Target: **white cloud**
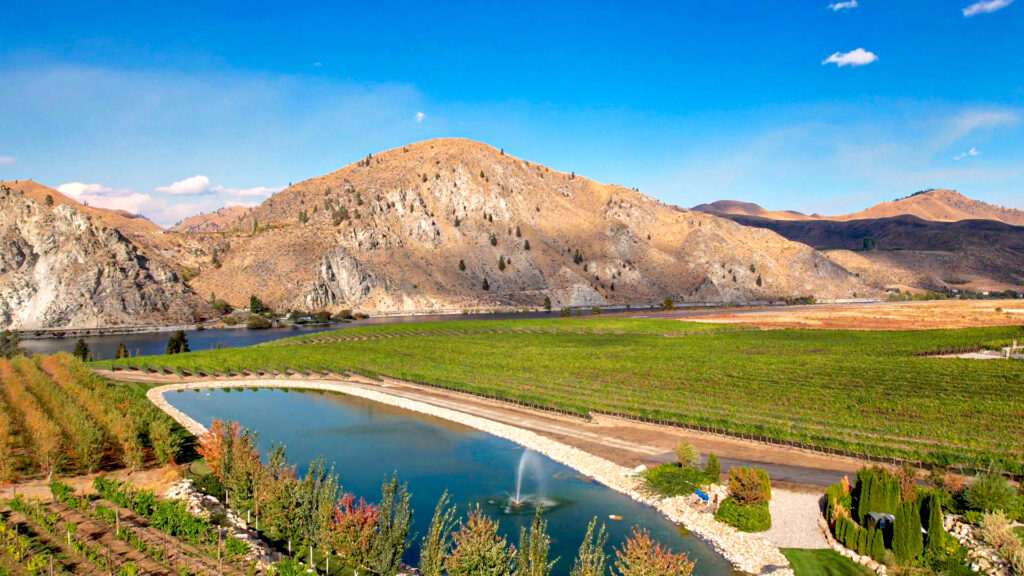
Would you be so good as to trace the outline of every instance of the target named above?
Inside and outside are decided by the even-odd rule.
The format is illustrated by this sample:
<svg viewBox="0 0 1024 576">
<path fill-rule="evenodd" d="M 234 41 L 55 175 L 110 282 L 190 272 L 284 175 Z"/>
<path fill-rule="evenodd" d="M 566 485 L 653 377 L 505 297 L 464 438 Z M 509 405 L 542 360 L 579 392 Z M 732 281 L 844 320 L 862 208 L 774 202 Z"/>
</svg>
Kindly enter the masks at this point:
<svg viewBox="0 0 1024 576">
<path fill-rule="evenodd" d="M 949 120 L 941 133 L 943 143 L 949 145 L 967 136 L 977 130 L 1014 125 L 1019 121 L 1019 116 L 1014 112 L 1003 110 L 968 110 Z"/>
<path fill-rule="evenodd" d="M 848 66 L 855 67 L 867 65 L 878 60 L 878 56 L 875 54 L 862 48 L 859 48 L 845 53 L 840 52 L 836 52 L 823 61 L 822 65 L 833 63 L 839 67 Z"/>
<path fill-rule="evenodd" d="M 418 123 L 422 123 L 426 116 L 423 112 L 420 111 L 415 114 L 415 121 Z"/>
<path fill-rule="evenodd" d="M 14 163 L 16 159 L 10 156 L 0 156 L 0 165 L 9 165 Z"/>
<path fill-rule="evenodd" d="M 852 9 L 858 7 L 858 0 L 847 0 L 849 1 L 838 2 L 829 4 L 828 8 L 836 12 L 848 9 Z"/>
<path fill-rule="evenodd" d="M 196 175 L 174 183 L 168 186 L 157 187 L 154 191 L 173 195 L 199 195 L 211 193 L 210 182 L 209 178 L 203 175 Z"/>
<path fill-rule="evenodd" d="M 138 214 L 142 208 L 148 205 L 152 200 L 151 195 L 138 193 L 128 190 L 116 190 L 96 183 L 90 184 L 79 182 L 72 182 L 59 185 L 56 190 L 76 201 L 90 206 L 114 210 L 123 210 L 133 214 Z"/>
<path fill-rule="evenodd" d="M 245 189 L 240 189 L 226 188 L 221 186 L 217 186 L 211 189 L 215 193 L 233 196 L 239 198 L 265 198 L 283 189 L 282 188 L 266 187 L 256 187 Z"/>
<path fill-rule="evenodd" d="M 981 0 L 970 5 L 962 9 L 964 17 L 971 17 L 980 14 L 991 13 L 1009 6 L 1015 0 Z"/>
<path fill-rule="evenodd" d="M 953 159 L 958 161 L 965 158 L 969 156 L 972 157 L 977 156 L 981 153 L 975 147 L 971 147 L 969 151 L 964 152 L 955 156 Z"/>
</svg>

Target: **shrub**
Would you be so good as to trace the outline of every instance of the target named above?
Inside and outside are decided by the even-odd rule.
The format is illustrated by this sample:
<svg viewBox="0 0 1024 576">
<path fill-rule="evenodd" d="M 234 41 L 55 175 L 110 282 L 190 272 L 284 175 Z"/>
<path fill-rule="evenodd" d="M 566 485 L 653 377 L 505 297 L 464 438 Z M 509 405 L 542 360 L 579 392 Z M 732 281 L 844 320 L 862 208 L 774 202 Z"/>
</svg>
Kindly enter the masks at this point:
<svg viewBox="0 0 1024 576">
<path fill-rule="evenodd" d="M 252 315 L 246 320 L 246 325 L 247 329 L 269 329 L 272 324 L 270 320 L 261 316 L 256 315 Z"/>
<path fill-rule="evenodd" d="M 731 469 L 728 487 L 731 494 L 741 506 L 747 506 L 769 502 L 771 498 L 771 489 L 769 475 L 765 470 L 757 468 L 740 467 Z"/>
<path fill-rule="evenodd" d="M 72 354 L 74 357 L 83 362 L 89 361 L 90 351 L 89 347 L 83 339 L 79 338 L 76 343 Z"/>
<path fill-rule="evenodd" d="M 768 502 L 750 505 L 740 505 L 735 498 L 729 497 L 722 501 L 715 515 L 716 519 L 745 532 L 761 532 L 771 528 L 771 519 Z"/>
<path fill-rule="evenodd" d="M 686 467 L 693 466 L 699 462 L 699 453 L 693 445 L 681 440 L 677 445 L 674 451 L 676 457 L 680 465 Z"/>
<path fill-rule="evenodd" d="M 1009 512 L 1015 511 L 1017 504 L 1017 496 L 1013 487 L 998 469 L 992 469 L 985 473 L 978 475 L 970 487 L 965 491 L 964 495 L 967 506 L 971 509 L 988 512 L 999 511 Z"/>
<path fill-rule="evenodd" d="M 673 310 L 675 306 L 674 303 L 674 299 L 670 297 L 666 297 L 663 301 L 662 308 L 666 310 Z"/>
<path fill-rule="evenodd" d="M 711 453 L 708 457 L 704 470 L 704 474 L 708 481 L 714 483 L 718 483 L 721 475 L 721 465 L 719 459 L 715 454 Z"/>
<path fill-rule="evenodd" d="M 666 463 L 649 470 L 645 474 L 647 488 L 653 493 L 665 497 L 671 497 L 691 494 L 708 482 L 703 472 L 692 467 L 680 467 L 670 463 Z"/>
<path fill-rule="evenodd" d="M 549 296 L 545 296 L 543 306 L 546 311 L 550 312 L 552 308 L 552 302 Z"/>
<path fill-rule="evenodd" d="M 563 318 L 571 317 L 572 315 L 571 309 L 567 308 L 562 308 L 560 311 L 560 317 Z"/>
</svg>

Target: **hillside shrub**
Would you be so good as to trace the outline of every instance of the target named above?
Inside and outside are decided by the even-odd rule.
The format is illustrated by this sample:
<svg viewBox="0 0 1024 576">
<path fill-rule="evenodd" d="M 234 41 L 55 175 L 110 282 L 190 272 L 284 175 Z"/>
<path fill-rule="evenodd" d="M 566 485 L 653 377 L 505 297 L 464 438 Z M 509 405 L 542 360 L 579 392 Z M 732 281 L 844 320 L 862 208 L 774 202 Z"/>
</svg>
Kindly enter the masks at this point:
<svg viewBox="0 0 1024 576">
<path fill-rule="evenodd" d="M 1008 513 L 1015 513 L 1018 505 L 1017 501 L 1018 497 L 1013 487 L 998 469 L 993 469 L 977 476 L 971 486 L 967 488 L 964 494 L 965 502 L 970 509 L 986 512 L 1001 511 Z"/>
<path fill-rule="evenodd" d="M 771 528 L 771 519 L 768 502 L 750 505 L 740 505 L 735 498 L 729 497 L 722 501 L 715 515 L 716 519 L 745 532 L 761 532 Z"/>
<path fill-rule="evenodd" d="M 246 329 L 269 329 L 273 323 L 270 320 L 262 316 L 255 315 L 251 315 L 246 322 Z"/>
</svg>

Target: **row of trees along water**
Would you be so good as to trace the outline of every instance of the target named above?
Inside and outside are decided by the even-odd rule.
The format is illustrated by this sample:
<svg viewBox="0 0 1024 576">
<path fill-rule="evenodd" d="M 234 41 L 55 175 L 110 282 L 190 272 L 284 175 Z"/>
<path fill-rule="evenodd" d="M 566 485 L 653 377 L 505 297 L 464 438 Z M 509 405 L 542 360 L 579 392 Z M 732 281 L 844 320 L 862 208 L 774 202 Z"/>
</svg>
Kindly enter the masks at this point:
<svg viewBox="0 0 1024 576">
<path fill-rule="evenodd" d="M 111 385 L 67 354 L 51 356 L 0 358 L 0 481 L 13 482 L 22 477 L 42 476 L 51 477 L 57 473 L 91 473 L 104 468 L 124 467 L 134 471 L 149 462 L 162 464 L 177 458 L 183 446 L 183 433 L 170 418 L 139 395 L 124 387 Z"/>
<path fill-rule="evenodd" d="M 302 478 L 295 467 L 287 463 L 283 446 L 271 446 L 264 465 L 253 434 L 235 422 L 214 420 L 208 432 L 200 437 L 198 449 L 213 472 L 198 479 L 196 485 L 201 491 L 223 496 L 229 506 L 239 514 L 254 517 L 257 530 L 280 549 L 286 549 L 296 554 L 276 565 L 275 572 L 287 576 L 303 573 L 310 567 L 297 558 L 309 557 L 315 566 L 324 566 L 332 560 L 358 573 L 387 576 L 396 575 L 409 542 L 409 529 L 412 516 L 409 491 L 395 476 L 383 483 L 380 502 L 376 506 L 343 491 L 333 468 L 328 468 L 321 457 L 313 461 Z M 421 542 L 419 569 L 424 576 L 466 576 L 482 574 L 493 576 L 548 576 L 555 562 L 547 557 L 551 542 L 540 508 L 528 530 L 524 528 L 516 545 L 499 535 L 498 523 L 475 508 L 459 519 L 446 493 L 439 500 L 429 527 Z M 694 565 L 685 554 L 675 554 L 652 539 L 647 531 L 638 527 L 611 557 L 606 553 L 607 534 L 596 518 L 589 525 L 571 572 L 572 576 L 601 576 L 610 571 L 617 576 L 689 576 Z"/>
</svg>

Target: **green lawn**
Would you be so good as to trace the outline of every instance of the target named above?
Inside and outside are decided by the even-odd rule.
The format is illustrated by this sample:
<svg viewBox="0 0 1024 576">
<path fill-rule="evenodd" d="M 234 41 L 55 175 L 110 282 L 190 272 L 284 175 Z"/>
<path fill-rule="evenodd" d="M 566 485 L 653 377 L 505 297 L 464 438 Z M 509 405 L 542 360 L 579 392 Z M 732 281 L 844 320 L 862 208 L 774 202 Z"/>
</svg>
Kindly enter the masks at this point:
<svg viewBox="0 0 1024 576">
<path fill-rule="evenodd" d="M 1021 526 L 1014 528 L 1014 531 L 1023 542 L 1024 540 L 1024 526 Z"/>
<path fill-rule="evenodd" d="M 914 353 L 978 346 L 1022 336 L 1021 327 L 900 332 L 787 330 L 761 331 L 670 320 L 634 320 L 618 318 L 475 321 L 378 326 L 307 335 L 254 347 L 97 362 L 98 367 L 120 366 L 206 373 L 279 370 L 354 372 L 396 377 L 587 414 L 599 411 L 624 414 L 806 444 L 813 447 L 911 459 L 930 464 L 984 467 L 993 459 L 1015 473 L 1024 473 L 1024 440 L 1018 427 L 1024 410 L 1024 373 L 1019 362 L 923 358 Z"/>
<path fill-rule="evenodd" d="M 855 563 L 849 559 L 830 549 L 817 550 L 801 549 L 785 549 L 781 552 L 789 559 L 796 576 L 873 576 L 874 572 L 863 566 Z"/>
</svg>

